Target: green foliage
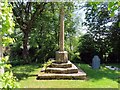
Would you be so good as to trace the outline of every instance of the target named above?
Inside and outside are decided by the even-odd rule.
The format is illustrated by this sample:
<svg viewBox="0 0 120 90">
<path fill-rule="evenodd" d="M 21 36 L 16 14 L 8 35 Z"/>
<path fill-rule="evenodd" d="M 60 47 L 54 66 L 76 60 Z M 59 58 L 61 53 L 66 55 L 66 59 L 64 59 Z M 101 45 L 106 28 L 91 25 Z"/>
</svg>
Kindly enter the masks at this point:
<svg viewBox="0 0 120 90">
<path fill-rule="evenodd" d="M 78 47 L 80 52 L 80 60 L 86 62 L 87 63 L 91 63 L 92 61 L 93 55 L 98 51 L 94 49 L 96 49 L 94 45 L 95 45 L 93 38 L 88 34 L 84 34 L 86 35 L 81 36 L 79 40 L 80 43 Z"/>
<path fill-rule="evenodd" d="M 62 4 L 64 4 L 59 2 L 53 3 L 55 2 L 48 2 L 50 3 L 46 3 L 43 9 L 44 9 L 40 15 L 37 14 L 37 18 L 36 16 L 34 22 L 31 26 L 33 27 L 30 30 L 28 37 L 28 41 L 27 46 L 29 54 L 28 56 L 30 56 L 25 60 L 29 60 L 29 62 L 41 62 L 41 63 L 45 62 L 50 58 L 54 58 L 55 56 L 55 51 L 56 51 L 60 48 L 58 47 L 59 39 L 59 31 L 60 25 L 59 27 L 60 20 L 59 13 L 60 15 L 60 10 Z M 15 19 L 16 23 L 16 26 L 14 32 L 11 36 L 13 39 L 14 37 L 14 43 L 11 50 L 11 59 L 12 61 L 16 60 L 13 58 L 17 57 L 21 59 L 18 60 L 23 59 L 20 57 L 23 57 L 23 54 L 20 53 L 22 53 L 24 49 L 23 46 L 23 42 L 24 34 L 20 27 L 24 23 L 20 23 L 20 25 L 17 24 L 18 22 L 16 17 Z M 74 4 L 70 2 L 66 2 L 65 4 L 64 2 L 65 16 L 65 42 L 69 42 L 69 36 L 70 36 L 74 35 L 76 31 L 75 30 L 74 26 L 73 17 L 72 15 L 74 10 Z M 40 3 L 35 3 L 31 2 L 31 7 L 35 8 L 33 10 L 33 12 L 31 8 L 31 11 L 33 14 L 34 12 L 34 11 Z M 27 9 L 27 7 L 25 8 L 21 7 L 24 6 L 28 3 L 25 4 L 25 2 L 23 5 L 18 8 L 14 5 L 13 4 L 15 11 L 19 11 L 20 8 L 23 8 L 23 12 Z M 65 50 L 66 49 L 70 46 L 65 46 Z M 26 21 L 27 21 L 26 18 L 22 18 Z M 15 13 L 14 12 L 14 16 L 17 17 Z M 23 16 L 26 16 L 24 13 L 23 14 Z M 30 26 L 28 23 L 28 27 Z M 31 16 L 32 15 L 28 16 L 31 17 Z M 27 23 L 30 21 L 26 22 Z M 18 2 L 17 4 L 19 4 Z M 19 14 L 18 12 L 17 14 Z M 29 6 L 29 3 L 28 4 Z"/>
<path fill-rule="evenodd" d="M 120 84 L 120 76 L 118 79 L 118 83 Z"/>
<path fill-rule="evenodd" d="M 5 68 L 10 69 L 11 65 L 9 64 L 7 64 L 9 57 L 10 56 L 7 56 L 3 57 L 1 61 L 2 65 L 1 67 Z"/>
<path fill-rule="evenodd" d="M 0 19 L 2 23 L 0 26 L 0 40 L 3 40 L 1 41 L 0 42 L 2 42 L 2 45 L 0 45 L 2 48 L 2 46 L 6 47 L 7 46 L 14 41 L 13 40 L 13 39 L 8 36 L 12 33 L 13 33 L 13 28 L 14 24 L 12 16 L 12 9 L 10 5 L 8 5 L 8 1 L 6 0 L 5 1 L 5 2 L 0 3 L 1 8 L 2 8 L 0 13 L 1 15 L 0 14 Z M 11 65 L 6 63 L 8 63 L 8 60 L 9 56 L 5 56 L 7 57 L 3 57 L 1 61 L 0 59 L 0 68 L 4 68 L 5 69 L 5 73 L 1 74 L 0 75 L 0 83 L 2 83 L 2 86 L 0 88 L 4 89 L 5 90 L 12 90 L 13 88 L 17 88 L 18 86 L 16 82 L 16 80 L 14 76 L 13 75 L 12 71 L 10 69 Z"/>
<path fill-rule="evenodd" d="M 55 61 L 53 60 L 48 60 L 47 62 L 43 64 L 43 68 L 45 69 L 49 66 Z"/>
<path fill-rule="evenodd" d="M 1 4 L 2 12 L 1 12 L 1 15 L 0 18 L 1 18 L 2 24 L 1 25 L 0 28 L 2 28 L 0 29 L 1 31 L 0 31 L 0 35 L 2 35 L 2 43 L 3 43 L 3 46 L 7 46 L 9 43 L 12 43 L 13 41 L 12 38 L 8 37 L 8 35 L 9 35 L 13 33 L 13 26 L 14 26 L 13 18 L 12 18 L 12 13 L 11 12 L 12 12 L 12 9 L 10 5 L 8 6 L 8 3 L 7 0 L 5 0 L 5 2 L 4 3 L 0 3 Z M 6 36 L 7 36 L 7 37 Z"/>
<path fill-rule="evenodd" d="M 8 90 L 13 90 L 13 88 L 18 88 L 19 86 L 17 82 L 16 83 L 16 78 L 14 77 L 12 72 L 6 72 L 1 76 L 1 80 L 0 81 L 2 81 L 2 89 L 6 90 L 10 89 Z"/>
<path fill-rule="evenodd" d="M 9 90 L 7 89 L 12 90 L 14 88 L 18 88 L 19 86 L 17 82 L 15 81 L 17 80 L 15 76 L 14 77 L 10 67 L 12 66 L 9 64 L 7 64 L 8 60 L 9 57 L 7 56 L 3 58 L 2 59 L 1 61 L 0 59 L 0 68 L 4 68 L 6 71 L 2 74 L 0 74 L 0 81 L 2 84 L 1 88 L 5 90 Z"/>
<path fill-rule="evenodd" d="M 116 45 L 119 45 L 119 40 L 115 40 L 118 39 L 119 39 L 119 29 L 118 25 L 119 19 L 119 14 L 116 13 L 118 9 L 118 2 L 89 2 L 85 5 L 86 9 L 85 17 L 86 21 L 82 24 L 88 27 L 87 34 L 84 36 L 88 35 L 88 37 L 82 37 L 82 43 L 79 47 L 79 48 L 83 49 L 81 52 L 84 50 L 85 51 L 92 52 L 94 54 L 98 54 L 101 59 L 102 62 L 110 62 L 110 59 L 113 62 L 119 62 L 118 50 Z M 93 57 L 92 55 L 91 59 L 92 61 L 92 57 Z M 89 48 L 88 50 L 86 49 Z M 113 56 L 110 55 L 112 54 Z M 117 58 L 112 58 L 115 57 Z M 114 35 L 113 33 L 114 31 Z M 114 37 L 114 41 L 113 39 Z M 115 23 L 117 24 L 114 24 Z M 81 46 L 82 45 L 82 48 Z"/>
<path fill-rule="evenodd" d="M 110 10 L 110 16 L 113 17 L 115 16 L 115 12 L 119 10 L 118 9 L 120 5 L 119 6 L 120 2 L 109 2 L 108 7 L 109 12 Z"/>
<path fill-rule="evenodd" d="M 80 61 L 79 58 L 80 60 L 78 49 L 79 43 L 80 45 L 79 39 L 78 35 L 77 37 L 75 33 L 73 34 L 69 33 L 66 39 L 65 46 L 66 51 L 68 51 L 69 55 L 69 60 L 71 60 L 73 62 L 79 62 Z"/>
</svg>

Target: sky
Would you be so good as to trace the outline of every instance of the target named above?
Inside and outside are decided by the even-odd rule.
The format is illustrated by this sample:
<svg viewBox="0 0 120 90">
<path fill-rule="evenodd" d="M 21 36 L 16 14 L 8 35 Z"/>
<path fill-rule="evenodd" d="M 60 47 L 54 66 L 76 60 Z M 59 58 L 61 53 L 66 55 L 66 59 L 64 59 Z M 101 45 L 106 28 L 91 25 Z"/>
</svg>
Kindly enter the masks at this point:
<svg viewBox="0 0 120 90">
<path fill-rule="evenodd" d="M 73 16 L 74 17 L 76 24 L 76 29 L 79 35 L 79 32 L 81 34 L 85 34 L 86 32 L 87 27 L 86 26 L 82 26 L 82 23 L 85 22 L 85 12 L 84 8 L 80 9 L 81 8 L 78 8 L 74 11 Z M 81 3 L 76 3 L 77 6 L 80 6 L 78 5 L 82 6 L 86 3 L 83 2 L 79 2 Z M 77 21 L 79 22 L 76 22 Z"/>
<path fill-rule="evenodd" d="M 75 14 L 73 16 L 75 20 L 76 25 L 77 23 L 76 28 L 77 31 L 79 35 L 80 34 L 84 35 L 87 31 L 87 27 L 86 26 L 82 26 L 82 23 L 85 22 L 85 8 L 79 9 L 79 8 L 75 10 L 73 14 Z M 74 4 L 78 6 L 80 6 L 78 5 L 82 6 L 86 3 L 84 2 L 80 2 L 78 3 L 78 2 Z M 105 25 L 107 26 L 111 26 L 112 25 L 112 21 L 110 22 L 109 22 Z M 117 9 L 114 13 L 117 15 L 118 13 Z M 78 20 L 78 24 L 76 21 L 76 20 Z"/>
</svg>

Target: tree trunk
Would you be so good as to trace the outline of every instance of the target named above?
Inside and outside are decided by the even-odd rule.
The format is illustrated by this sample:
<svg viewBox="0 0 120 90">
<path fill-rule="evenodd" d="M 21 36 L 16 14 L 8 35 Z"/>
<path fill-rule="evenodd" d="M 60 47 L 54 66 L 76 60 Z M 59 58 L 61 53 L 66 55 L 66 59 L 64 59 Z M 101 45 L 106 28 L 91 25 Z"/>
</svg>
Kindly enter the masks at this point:
<svg viewBox="0 0 120 90">
<path fill-rule="evenodd" d="M 0 61 L 2 58 L 2 35 L 0 35 Z"/>
<path fill-rule="evenodd" d="M 0 60 L 2 60 L 3 53 L 2 50 L 2 35 L 0 35 Z M 3 74 L 4 72 L 4 68 L 2 66 L 0 69 L 0 74 Z"/>
<path fill-rule="evenodd" d="M 27 44 L 28 46 L 28 32 L 26 32 L 25 34 L 24 32 L 23 43 L 23 57 L 25 61 L 25 63 L 28 63 L 28 56 L 29 54 Z"/>
<path fill-rule="evenodd" d="M 2 51 L 2 33 L 0 33 L 0 60 L 2 60 L 2 56 L 3 56 L 3 51 Z M 3 67 L 0 67 L 0 74 L 3 74 L 4 73 L 4 68 Z M 0 2 L 0 12 L 2 12 L 2 9 L 1 9 L 1 2 Z M 0 23 L 2 23 L 2 20 L 0 20 Z M 1 19 L 1 16 L 0 16 L 0 19 Z M 1 30 L 0 31 L 1 32 Z M 0 28 L 1 29 L 1 28 Z"/>
<path fill-rule="evenodd" d="M 101 63 L 104 63 L 103 52 L 103 48 L 101 46 L 100 51 L 100 55 Z"/>
</svg>

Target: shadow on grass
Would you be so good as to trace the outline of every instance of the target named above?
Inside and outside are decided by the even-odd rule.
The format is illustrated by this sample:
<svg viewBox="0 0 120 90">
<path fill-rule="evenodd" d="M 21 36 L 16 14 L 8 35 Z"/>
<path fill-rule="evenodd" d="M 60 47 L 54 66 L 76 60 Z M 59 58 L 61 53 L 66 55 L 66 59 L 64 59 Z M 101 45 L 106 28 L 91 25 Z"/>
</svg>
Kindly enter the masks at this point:
<svg viewBox="0 0 120 90">
<path fill-rule="evenodd" d="M 92 80 L 93 82 L 97 80 L 99 80 L 103 78 L 111 79 L 111 80 L 119 82 L 118 81 L 118 77 L 120 76 L 120 72 L 116 71 L 113 71 L 108 69 L 103 66 L 102 65 L 100 69 L 92 69 L 89 65 L 85 64 L 78 64 L 77 66 L 79 67 L 87 74 L 88 80 Z"/>
<path fill-rule="evenodd" d="M 36 69 L 39 69 L 40 68 L 42 64 L 34 64 L 30 65 L 26 65 L 16 66 L 12 68 L 14 76 L 17 76 L 15 77 L 19 80 L 18 81 L 26 79 L 29 77 L 37 76 L 38 72 L 35 72 Z M 37 70 L 37 71 L 38 71 L 39 70 Z"/>
<path fill-rule="evenodd" d="M 102 65 L 101 69 L 96 70 L 91 68 L 89 65 L 85 64 L 77 64 L 78 68 L 79 67 L 87 74 L 88 80 L 92 80 L 90 81 L 94 82 L 101 79 L 105 78 L 110 79 L 114 81 L 120 82 L 120 80 L 118 80 L 118 77 L 120 77 L 120 72 L 116 71 L 114 71 L 107 69 L 103 66 Z M 38 73 L 38 71 L 42 66 L 42 64 L 34 64 L 30 65 L 26 65 L 16 66 L 12 68 L 14 75 L 17 77 L 18 81 L 26 79 L 29 77 L 36 77 Z"/>
</svg>

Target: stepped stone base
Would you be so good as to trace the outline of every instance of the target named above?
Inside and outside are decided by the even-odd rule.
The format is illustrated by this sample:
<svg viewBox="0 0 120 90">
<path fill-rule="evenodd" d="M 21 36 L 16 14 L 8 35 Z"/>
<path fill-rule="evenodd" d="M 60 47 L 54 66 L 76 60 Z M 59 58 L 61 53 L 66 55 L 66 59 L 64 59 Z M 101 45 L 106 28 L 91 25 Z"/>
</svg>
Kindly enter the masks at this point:
<svg viewBox="0 0 120 90">
<path fill-rule="evenodd" d="M 69 63 L 60 63 L 60 64 L 53 62 L 55 63 L 51 63 L 53 64 L 47 68 L 43 70 L 41 70 L 41 71 L 38 75 L 37 79 L 39 80 L 43 80 L 46 79 L 44 80 L 49 79 L 47 80 L 52 79 L 85 79 L 86 77 L 86 73 L 80 69 L 79 69 L 73 64 L 69 61 L 67 62 Z"/>
<path fill-rule="evenodd" d="M 66 68 L 57 68 L 49 67 L 44 71 L 47 73 L 55 73 L 58 74 L 56 73 L 63 74 L 67 74 L 74 73 L 78 73 L 78 68 L 73 64 L 72 63 L 72 67 Z"/>
<path fill-rule="evenodd" d="M 52 63 L 51 67 L 56 68 L 68 68 L 72 67 L 72 63 L 69 61 L 66 63 L 54 63 L 56 62 Z"/>
<path fill-rule="evenodd" d="M 71 79 L 69 80 L 73 79 L 78 80 L 76 79 L 81 80 L 87 79 L 86 78 L 86 73 L 85 73 L 81 70 L 79 70 L 78 73 L 66 74 L 62 74 L 48 73 L 44 73 L 42 72 L 38 74 L 37 80 L 45 80 L 58 79 Z"/>
</svg>

